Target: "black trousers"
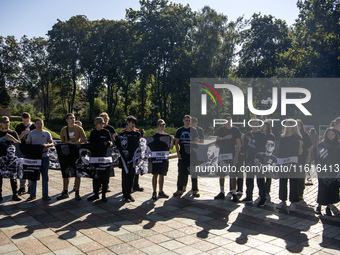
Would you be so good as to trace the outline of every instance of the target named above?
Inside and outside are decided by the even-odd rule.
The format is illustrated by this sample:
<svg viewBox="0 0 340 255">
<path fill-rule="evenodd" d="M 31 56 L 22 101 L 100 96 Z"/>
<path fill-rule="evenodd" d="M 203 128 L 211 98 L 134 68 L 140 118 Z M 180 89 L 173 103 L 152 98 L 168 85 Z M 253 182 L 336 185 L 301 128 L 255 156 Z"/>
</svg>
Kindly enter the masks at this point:
<svg viewBox="0 0 340 255">
<path fill-rule="evenodd" d="M 247 172 L 246 185 L 246 197 L 252 199 L 253 195 L 254 185 L 254 175 L 252 175 L 248 177 L 248 173 Z M 266 198 L 266 190 L 265 181 L 263 176 L 257 176 L 256 178 L 259 191 L 259 195 L 261 198 L 261 200 L 265 200 Z"/>
<path fill-rule="evenodd" d="M 290 183 L 289 194 L 289 198 L 290 202 L 299 202 L 298 179 L 296 178 L 289 178 Z M 288 190 L 287 188 L 288 180 L 287 178 L 281 178 L 279 181 L 279 199 L 283 201 L 285 201 L 287 200 Z"/>
<path fill-rule="evenodd" d="M 126 173 L 124 169 L 122 169 L 122 189 L 123 197 L 125 198 L 130 196 L 131 194 L 132 189 L 134 181 L 134 178 L 135 174 L 126 174 Z"/>
<path fill-rule="evenodd" d="M 10 179 L 10 182 L 12 190 L 13 196 L 17 195 L 17 180 Z M 0 177 L 0 194 L 2 194 L 2 191 L 3 179 L 4 178 Z"/>
<path fill-rule="evenodd" d="M 178 173 L 177 186 L 177 190 L 183 190 L 183 188 L 187 186 L 189 173 L 190 161 L 188 160 L 183 160 L 183 159 L 178 161 Z M 191 178 L 192 182 L 192 190 L 194 191 L 198 191 L 198 185 L 197 176 L 196 178 L 193 177 Z"/>
<path fill-rule="evenodd" d="M 93 191 L 95 195 L 99 195 L 99 190 L 101 185 L 102 187 L 102 194 L 105 195 L 107 191 L 108 187 L 109 180 L 110 174 L 110 170 L 106 170 L 104 171 L 100 171 L 102 172 L 98 174 L 99 176 L 99 178 L 95 179 L 93 179 Z"/>
</svg>

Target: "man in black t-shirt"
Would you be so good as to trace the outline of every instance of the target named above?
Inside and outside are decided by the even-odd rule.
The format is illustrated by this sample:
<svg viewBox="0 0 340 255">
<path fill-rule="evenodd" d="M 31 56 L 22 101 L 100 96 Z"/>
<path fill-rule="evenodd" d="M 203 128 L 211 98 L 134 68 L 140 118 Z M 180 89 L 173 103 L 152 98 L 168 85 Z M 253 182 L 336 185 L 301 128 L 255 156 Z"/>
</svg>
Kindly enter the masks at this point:
<svg viewBox="0 0 340 255">
<path fill-rule="evenodd" d="M 10 120 L 7 116 L 3 116 L 0 120 L 1 122 L 1 126 L 2 128 L 0 132 L 0 140 L 3 142 L 7 142 L 11 143 L 11 142 L 15 143 L 19 143 L 19 137 L 16 131 L 10 130 L 9 128 L 10 124 Z M 22 200 L 17 196 L 17 180 L 15 179 L 10 179 L 11 186 L 13 195 L 12 198 L 13 201 L 18 201 Z M 3 199 L 2 194 L 2 187 L 3 179 L 1 175 L 0 178 L 0 201 Z"/>
<path fill-rule="evenodd" d="M 137 120 L 134 116 L 127 116 L 127 126 L 126 130 L 119 134 L 117 138 L 117 146 L 121 154 L 123 167 L 122 168 L 122 186 L 123 200 L 126 202 L 133 202 L 135 201 L 131 194 L 134 183 L 135 169 L 133 166 L 133 157 L 134 153 L 139 146 L 139 139 L 141 135 L 140 132 L 134 130 Z"/>
<path fill-rule="evenodd" d="M 232 116 L 228 113 L 223 117 L 228 121 L 226 125 L 218 129 L 216 135 L 217 135 L 216 139 L 216 143 L 220 148 L 220 155 L 224 157 L 223 162 L 228 165 L 236 166 L 238 162 L 239 153 L 240 153 L 241 138 L 241 134 L 240 130 L 236 127 L 232 127 Z M 236 192 L 236 181 L 237 183 L 236 177 L 230 177 L 230 187 L 232 194 L 232 201 L 237 203 L 238 199 Z M 220 193 L 213 199 L 224 199 L 225 197 L 224 189 L 225 179 L 224 177 L 220 177 L 219 181 L 220 183 Z"/>
<path fill-rule="evenodd" d="M 255 155 L 259 152 L 264 152 L 267 139 L 264 133 L 259 130 L 259 122 L 257 119 L 253 119 L 249 122 L 252 127 L 252 130 L 244 135 L 243 139 L 244 139 L 245 152 L 246 160 L 245 158 L 246 167 L 256 166 L 255 161 Z M 259 190 L 260 200 L 257 206 L 261 207 L 265 205 L 266 197 L 265 182 L 263 177 L 261 173 L 251 172 L 247 172 L 246 185 L 247 188 L 246 193 L 246 197 L 241 201 L 248 203 L 253 203 L 252 199 L 254 186 L 254 176 L 256 175 L 257 183 Z M 251 168 L 255 171 L 261 168 Z"/>
<path fill-rule="evenodd" d="M 177 191 L 172 195 L 179 196 L 183 195 L 183 194 L 186 189 L 186 184 L 187 186 L 190 164 L 190 143 L 196 143 L 199 141 L 198 134 L 196 128 L 190 127 L 191 117 L 190 115 L 185 115 L 183 121 L 184 125 L 176 131 L 175 140 L 175 145 L 177 153 L 178 159 L 178 170 Z M 192 191 L 195 198 L 200 196 L 198 192 L 197 178 L 192 178 Z"/>
<path fill-rule="evenodd" d="M 35 126 L 32 122 L 31 124 L 31 117 L 29 113 L 27 112 L 23 112 L 22 115 L 22 123 L 20 123 L 16 126 L 15 130 L 19 136 L 19 137 L 21 144 L 26 144 L 26 139 L 29 132 L 37 128 Z M 26 179 L 21 179 L 20 182 L 20 187 L 18 191 L 19 196 L 20 195 L 25 193 Z M 28 187 L 30 187 L 30 181 L 28 181 Z"/>
</svg>

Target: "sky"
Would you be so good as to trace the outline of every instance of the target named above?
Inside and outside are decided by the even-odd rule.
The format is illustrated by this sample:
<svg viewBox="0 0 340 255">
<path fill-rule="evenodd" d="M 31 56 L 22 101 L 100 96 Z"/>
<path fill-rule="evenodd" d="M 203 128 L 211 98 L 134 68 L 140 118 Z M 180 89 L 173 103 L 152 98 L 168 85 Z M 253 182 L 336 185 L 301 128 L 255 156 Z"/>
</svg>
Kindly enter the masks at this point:
<svg viewBox="0 0 340 255">
<path fill-rule="evenodd" d="M 30 38 L 35 37 L 46 37 L 47 33 L 58 20 L 65 21 L 69 20 L 72 16 L 81 15 L 85 15 L 90 20 L 96 20 L 105 19 L 116 20 L 125 19 L 126 9 L 132 8 L 137 11 L 140 7 L 139 0 L 0 0 L 0 36 L 14 35 L 16 39 L 20 39 L 24 34 Z M 276 18 L 284 19 L 288 25 L 292 25 L 297 17 L 299 12 L 296 4 L 297 0 L 213 0 L 209 1 L 205 0 L 172 0 L 168 2 L 179 3 L 185 5 L 189 4 L 193 11 L 198 11 L 207 5 L 218 12 L 228 16 L 229 20 L 234 21 L 239 17 L 244 15 L 245 19 L 249 19 L 253 13 L 270 14 Z"/>
</svg>

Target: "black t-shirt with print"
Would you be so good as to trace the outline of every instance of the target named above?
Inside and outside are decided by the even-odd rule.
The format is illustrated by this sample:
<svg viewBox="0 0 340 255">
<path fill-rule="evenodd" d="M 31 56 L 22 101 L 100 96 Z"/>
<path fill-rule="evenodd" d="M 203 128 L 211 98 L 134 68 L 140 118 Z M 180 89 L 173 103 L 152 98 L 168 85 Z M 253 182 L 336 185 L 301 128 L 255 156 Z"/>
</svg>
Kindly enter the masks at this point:
<svg viewBox="0 0 340 255">
<path fill-rule="evenodd" d="M 177 139 L 178 137 L 179 141 L 180 149 L 180 154 L 182 158 L 182 159 L 189 160 L 190 160 L 190 143 L 185 143 L 187 142 L 194 141 L 197 137 L 198 139 L 198 133 L 196 129 L 192 127 L 186 128 L 183 126 L 177 130 L 176 133 L 175 138 Z"/>
</svg>

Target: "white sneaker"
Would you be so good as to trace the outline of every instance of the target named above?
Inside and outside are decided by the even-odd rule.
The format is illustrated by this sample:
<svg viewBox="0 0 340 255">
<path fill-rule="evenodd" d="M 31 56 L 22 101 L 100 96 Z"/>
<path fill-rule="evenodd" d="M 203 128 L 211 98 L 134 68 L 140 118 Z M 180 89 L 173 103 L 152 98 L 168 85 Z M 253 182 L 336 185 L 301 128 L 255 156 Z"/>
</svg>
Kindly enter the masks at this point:
<svg viewBox="0 0 340 255">
<path fill-rule="evenodd" d="M 276 207 L 276 208 L 280 208 L 279 209 L 287 206 L 286 202 L 285 201 L 281 201 Z"/>
<path fill-rule="evenodd" d="M 296 209 L 296 205 L 292 203 L 291 202 L 289 209 L 289 211 L 295 211 Z"/>
<path fill-rule="evenodd" d="M 231 198 L 233 193 L 231 192 L 233 191 L 231 191 L 227 193 L 226 197 L 227 197 Z"/>
</svg>

